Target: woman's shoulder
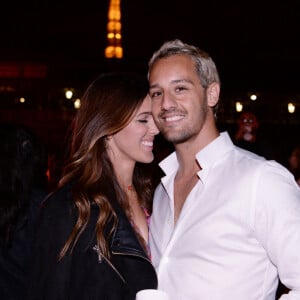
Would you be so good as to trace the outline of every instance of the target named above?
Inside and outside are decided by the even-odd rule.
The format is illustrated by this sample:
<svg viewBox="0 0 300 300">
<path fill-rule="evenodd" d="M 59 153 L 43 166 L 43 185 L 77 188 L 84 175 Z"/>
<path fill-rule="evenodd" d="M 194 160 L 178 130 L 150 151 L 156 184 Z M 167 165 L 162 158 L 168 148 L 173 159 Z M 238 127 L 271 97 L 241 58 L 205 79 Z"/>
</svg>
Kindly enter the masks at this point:
<svg viewBox="0 0 300 300">
<path fill-rule="evenodd" d="M 44 215 L 49 216 L 65 214 L 71 210 L 73 206 L 72 195 L 72 184 L 68 184 L 50 193 L 45 197 L 41 204 L 41 208 L 43 212 Z"/>
</svg>

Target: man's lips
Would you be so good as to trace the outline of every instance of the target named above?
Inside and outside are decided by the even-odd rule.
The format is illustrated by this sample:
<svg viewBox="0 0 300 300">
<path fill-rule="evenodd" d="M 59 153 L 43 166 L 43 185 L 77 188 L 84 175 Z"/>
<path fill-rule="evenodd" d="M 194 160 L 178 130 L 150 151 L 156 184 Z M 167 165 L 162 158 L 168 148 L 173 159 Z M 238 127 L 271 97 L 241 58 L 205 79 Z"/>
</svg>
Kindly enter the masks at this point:
<svg viewBox="0 0 300 300">
<path fill-rule="evenodd" d="M 175 116 L 163 117 L 163 119 L 167 122 L 172 122 L 180 120 L 184 118 L 184 116 L 180 115 L 173 115 Z"/>
</svg>

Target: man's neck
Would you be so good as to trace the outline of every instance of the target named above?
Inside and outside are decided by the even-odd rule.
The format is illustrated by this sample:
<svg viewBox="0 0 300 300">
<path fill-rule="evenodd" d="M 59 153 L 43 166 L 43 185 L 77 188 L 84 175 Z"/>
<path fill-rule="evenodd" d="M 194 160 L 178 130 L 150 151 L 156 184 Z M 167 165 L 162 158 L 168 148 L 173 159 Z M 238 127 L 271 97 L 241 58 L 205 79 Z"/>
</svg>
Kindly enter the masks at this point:
<svg viewBox="0 0 300 300">
<path fill-rule="evenodd" d="M 183 173 L 190 173 L 189 170 L 194 170 L 198 165 L 198 164 L 195 158 L 198 152 L 202 150 L 203 149 L 220 135 L 219 131 L 217 129 L 213 131 L 212 131 L 208 134 L 204 135 L 204 134 L 200 135 L 200 134 L 196 137 L 189 140 L 183 143 L 174 145 L 179 165 L 179 168 L 182 169 Z"/>
</svg>

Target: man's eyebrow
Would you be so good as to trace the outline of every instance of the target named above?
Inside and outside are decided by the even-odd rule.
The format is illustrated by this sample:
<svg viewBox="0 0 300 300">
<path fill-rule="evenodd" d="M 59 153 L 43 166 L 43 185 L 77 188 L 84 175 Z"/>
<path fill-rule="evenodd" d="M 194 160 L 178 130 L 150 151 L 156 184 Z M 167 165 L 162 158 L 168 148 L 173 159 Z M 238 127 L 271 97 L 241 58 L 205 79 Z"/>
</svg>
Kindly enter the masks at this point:
<svg viewBox="0 0 300 300">
<path fill-rule="evenodd" d="M 188 79 L 177 79 L 173 80 L 169 83 L 172 84 L 185 83 L 194 84 L 194 82 Z M 159 84 L 153 84 L 149 86 L 150 90 L 152 88 L 158 88 L 160 87 Z"/>
<path fill-rule="evenodd" d="M 158 88 L 160 86 L 157 84 L 152 84 L 154 85 L 150 85 L 149 88 L 150 89 L 154 88 Z"/>
<path fill-rule="evenodd" d="M 186 83 L 193 84 L 193 81 L 192 81 L 188 79 L 175 79 L 177 80 L 172 80 L 171 83 L 173 84 L 176 83 L 174 84 L 179 83 Z"/>
</svg>

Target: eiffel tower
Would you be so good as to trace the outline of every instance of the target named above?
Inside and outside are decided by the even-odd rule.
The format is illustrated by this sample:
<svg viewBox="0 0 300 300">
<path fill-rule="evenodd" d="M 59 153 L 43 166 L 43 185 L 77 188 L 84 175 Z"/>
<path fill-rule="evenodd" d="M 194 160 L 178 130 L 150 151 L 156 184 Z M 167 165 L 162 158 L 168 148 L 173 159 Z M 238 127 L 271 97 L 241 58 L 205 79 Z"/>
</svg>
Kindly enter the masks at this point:
<svg viewBox="0 0 300 300">
<path fill-rule="evenodd" d="M 108 11 L 107 34 L 107 46 L 105 50 L 105 57 L 109 59 L 114 58 L 121 59 L 123 56 L 122 40 L 121 27 L 121 0 L 110 0 L 109 5 Z"/>
</svg>

